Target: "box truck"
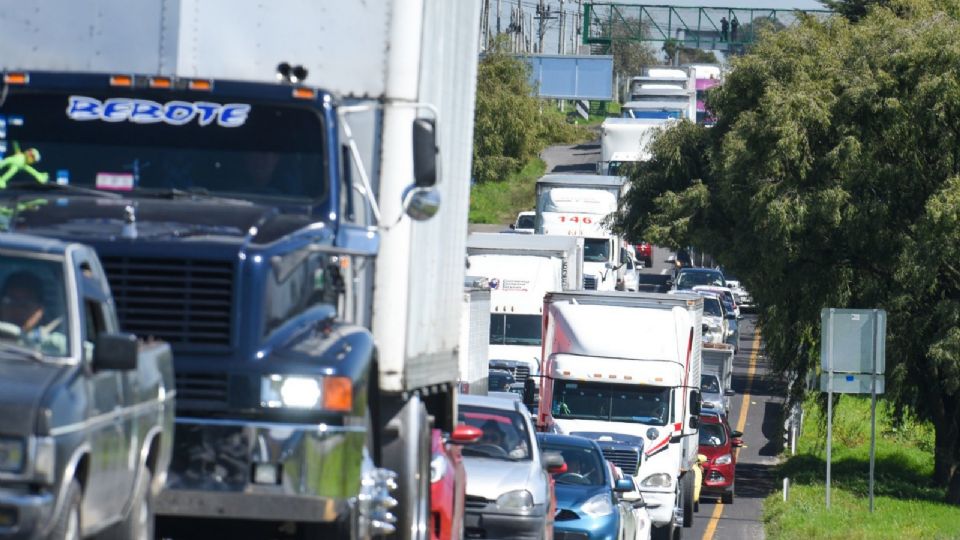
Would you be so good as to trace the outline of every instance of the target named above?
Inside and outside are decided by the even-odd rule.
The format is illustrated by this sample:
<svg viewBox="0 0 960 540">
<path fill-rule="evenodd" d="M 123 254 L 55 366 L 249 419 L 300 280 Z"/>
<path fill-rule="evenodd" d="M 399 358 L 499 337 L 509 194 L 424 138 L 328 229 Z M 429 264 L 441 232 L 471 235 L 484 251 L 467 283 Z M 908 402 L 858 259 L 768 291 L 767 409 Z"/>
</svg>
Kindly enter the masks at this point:
<svg viewBox="0 0 960 540">
<path fill-rule="evenodd" d="M 652 505 L 649 510 L 656 537 L 672 538 L 677 525 L 692 526 L 694 467 L 698 448 L 699 396 L 701 364 L 702 298 L 694 295 L 580 291 L 548 294 L 544 299 L 543 322 L 544 381 L 541 386 L 538 425 L 539 429 L 595 438 L 605 433 L 644 438 L 643 459 L 637 454 L 634 471 L 645 500 Z"/>
<path fill-rule="evenodd" d="M 668 126 L 670 121 L 663 119 L 642 119 L 606 118 L 601 125 L 601 159 L 597 165 L 597 174 L 608 175 L 614 175 L 621 174 L 620 169 L 624 164 L 640 162 L 649 160 L 651 156 L 649 146 L 652 139 L 658 129 Z"/>
<path fill-rule="evenodd" d="M 535 385 L 539 385 L 543 297 L 547 292 L 579 289 L 583 279 L 583 238 L 570 236 L 524 235 L 473 233 L 467 238 L 468 274 L 486 277 L 491 295 L 489 318 L 489 368 L 510 371 L 517 383 L 525 384 L 531 377 Z"/>
<path fill-rule="evenodd" d="M 115 294 L 122 329 L 167 340 L 174 350 L 177 400 L 175 446 L 167 484 L 154 508 L 173 527 L 192 518 L 219 520 L 214 536 L 225 534 L 228 519 L 265 527 L 269 532 L 243 531 L 265 538 L 276 530 L 317 537 L 360 537 L 397 531 L 401 538 L 426 538 L 429 533 L 431 424 L 450 432 L 456 419 L 456 394 L 480 8 L 480 0 L 371 0 L 363 2 L 291 0 L 282 4 L 249 0 L 101 0 L 94 5 L 63 0 L 8 4 L 0 15 L 3 76 L 0 151 L 18 164 L 0 194 L 0 205 L 17 209 L 21 200 L 43 200 L 4 225 L 12 229 L 87 243 L 98 251 Z M 85 518 L 83 527 L 104 525 Z"/>
</svg>

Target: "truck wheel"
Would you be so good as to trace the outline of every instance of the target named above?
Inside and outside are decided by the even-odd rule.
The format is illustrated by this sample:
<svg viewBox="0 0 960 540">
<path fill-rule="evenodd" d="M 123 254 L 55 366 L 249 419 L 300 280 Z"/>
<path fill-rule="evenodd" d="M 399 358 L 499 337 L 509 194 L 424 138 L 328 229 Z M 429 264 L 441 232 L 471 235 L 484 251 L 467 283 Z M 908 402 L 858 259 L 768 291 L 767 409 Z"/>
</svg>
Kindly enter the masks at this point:
<svg viewBox="0 0 960 540">
<path fill-rule="evenodd" d="M 152 482 L 152 475 L 151 470 L 144 468 L 132 502 L 131 508 L 124 520 L 108 529 L 97 538 L 101 540 L 154 540 L 154 524 L 153 501 L 151 486 Z"/>
<path fill-rule="evenodd" d="M 429 480 L 431 445 L 429 421 L 425 407 L 418 396 L 413 395 L 390 423 L 397 422 L 397 434 L 384 446 L 382 454 L 384 466 L 398 474 L 396 496 L 399 503 L 394 512 L 397 519 L 397 538 L 403 540 L 426 540 L 429 536 L 430 498 L 430 487 Z"/>
<path fill-rule="evenodd" d="M 49 536 L 49 540 L 81 540 L 81 527 L 80 510 L 82 498 L 82 491 L 79 483 L 76 479 L 72 479 L 65 493 L 64 504 L 61 515 L 57 517 L 56 523 Z"/>
<path fill-rule="evenodd" d="M 694 503 L 693 499 L 694 495 L 694 480 L 692 471 L 683 474 L 681 491 L 683 514 L 683 527 L 689 528 L 693 525 L 694 509 Z"/>
<path fill-rule="evenodd" d="M 673 540 L 675 530 L 679 531 L 680 529 L 671 524 L 669 525 L 652 527 L 651 532 L 651 540 Z"/>
</svg>

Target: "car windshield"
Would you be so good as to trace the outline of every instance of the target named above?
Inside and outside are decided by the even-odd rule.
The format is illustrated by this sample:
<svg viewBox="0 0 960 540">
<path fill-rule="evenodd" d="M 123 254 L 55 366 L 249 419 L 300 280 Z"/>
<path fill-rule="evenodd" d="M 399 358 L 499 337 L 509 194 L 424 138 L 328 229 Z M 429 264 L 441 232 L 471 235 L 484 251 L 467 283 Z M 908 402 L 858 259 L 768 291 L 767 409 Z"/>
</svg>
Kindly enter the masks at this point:
<svg viewBox="0 0 960 540">
<path fill-rule="evenodd" d="M 32 165 L 22 167 L 9 179 L 8 189 L 20 183 L 36 183 L 41 177 L 63 184 L 136 194 L 176 190 L 236 197 L 306 199 L 319 202 L 328 194 L 323 151 L 324 127 L 322 119 L 312 108 L 253 102 L 220 104 L 214 95 L 199 99 L 196 94 L 175 91 L 159 92 L 141 89 L 135 93 L 120 89 L 109 94 L 99 91 L 81 95 L 61 93 L 11 93 L 0 107 L 5 136 L 0 142 L 0 154 L 8 158 L 18 152 L 31 156 Z"/>
<path fill-rule="evenodd" d="M 701 391 L 704 393 L 719 393 L 720 391 L 718 378 L 714 375 L 701 375 Z"/>
<path fill-rule="evenodd" d="M 720 305 L 719 298 L 710 296 L 712 297 L 705 297 L 703 303 L 704 315 L 707 315 L 717 317 L 722 317 L 723 315 L 722 309 Z"/>
<path fill-rule="evenodd" d="M 532 345 L 537 346 L 541 345 L 542 325 L 542 319 L 540 315 L 517 315 L 495 313 L 491 315 L 490 334 L 490 344 L 499 345 Z"/>
<path fill-rule="evenodd" d="M 0 253 L 0 345 L 8 345 L 32 355 L 63 357 L 69 354 L 69 328 L 70 320 L 67 313 L 62 259 L 43 256 L 32 257 Z"/>
<path fill-rule="evenodd" d="M 722 425 L 715 423 L 701 423 L 699 427 L 699 442 L 700 446 L 717 447 L 723 446 L 726 442 L 726 434 Z"/>
<path fill-rule="evenodd" d="M 553 443 L 543 443 L 543 450 L 561 453 L 567 468 L 566 472 L 556 475 L 555 479 L 558 484 L 569 484 L 591 486 L 599 486 L 604 485 L 604 476 L 602 468 L 604 463 L 600 455 L 594 449 Z"/>
<path fill-rule="evenodd" d="M 459 410 L 459 421 L 478 428 L 482 431 L 481 438 L 475 443 L 463 446 L 462 453 L 466 456 L 475 456 L 514 461 L 531 459 L 530 446 L 530 435 L 527 430 L 526 424 L 520 414 L 514 411 L 476 406 L 460 405 Z"/>
<path fill-rule="evenodd" d="M 713 271 L 703 271 L 691 272 L 687 272 L 681 272 L 677 278 L 676 285 L 678 289 L 690 289 L 698 285 L 706 285 L 725 286 L 723 275 L 719 272 Z"/>
<path fill-rule="evenodd" d="M 584 241 L 584 262 L 605 262 L 609 260 L 610 250 L 609 240 L 602 238 L 586 238 Z"/>
<path fill-rule="evenodd" d="M 587 419 L 633 423 L 640 423 L 661 426 L 668 422 L 670 412 L 669 408 L 670 388 L 564 381 L 558 379 L 554 384 L 554 393 L 552 407 L 552 414 L 554 418 Z"/>
<path fill-rule="evenodd" d="M 535 225 L 535 215 L 523 215 L 518 217 L 516 228 L 519 229 L 533 229 Z"/>
</svg>

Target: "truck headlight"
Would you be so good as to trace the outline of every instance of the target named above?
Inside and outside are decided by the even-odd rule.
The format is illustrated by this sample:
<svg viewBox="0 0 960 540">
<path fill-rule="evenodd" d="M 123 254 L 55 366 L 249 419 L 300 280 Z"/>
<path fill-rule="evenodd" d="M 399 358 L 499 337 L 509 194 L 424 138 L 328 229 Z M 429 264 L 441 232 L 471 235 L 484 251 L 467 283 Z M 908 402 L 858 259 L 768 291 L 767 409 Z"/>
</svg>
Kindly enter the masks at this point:
<svg viewBox="0 0 960 540">
<path fill-rule="evenodd" d="M 591 517 L 601 517 L 613 513 L 614 508 L 608 493 L 599 493 L 586 501 L 581 508 L 584 513 Z"/>
<path fill-rule="evenodd" d="M 14 473 L 22 472 L 25 461 L 25 440 L 18 438 L 10 438 L 4 437 L 0 439 L 0 471 Z"/>
<path fill-rule="evenodd" d="M 713 462 L 717 465 L 726 465 L 732 463 L 732 458 L 731 454 L 725 454 L 716 458 Z"/>
<path fill-rule="evenodd" d="M 497 498 L 496 503 L 498 507 L 506 509 L 527 511 L 532 509 L 534 505 L 532 493 L 526 490 L 515 490 L 503 494 Z"/>
<path fill-rule="evenodd" d="M 348 377 L 330 376 L 319 376 L 315 377 L 303 376 L 269 375 L 261 377 L 261 389 L 260 402 L 262 407 L 271 408 L 319 409 L 341 411 L 349 411 L 352 407 L 352 382 Z"/>
<path fill-rule="evenodd" d="M 655 473 L 644 478 L 640 485 L 643 488 L 671 488 L 673 479 L 669 473 Z"/>
</svg>

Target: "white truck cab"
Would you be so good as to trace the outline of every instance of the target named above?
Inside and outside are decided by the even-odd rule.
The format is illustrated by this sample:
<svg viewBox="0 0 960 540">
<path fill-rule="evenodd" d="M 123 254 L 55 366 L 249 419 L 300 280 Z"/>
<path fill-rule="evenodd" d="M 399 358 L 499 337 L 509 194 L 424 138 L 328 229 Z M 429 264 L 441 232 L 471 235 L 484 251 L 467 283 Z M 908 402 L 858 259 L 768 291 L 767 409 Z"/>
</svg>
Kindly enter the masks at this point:
<svg viewBox="0 0 960 540">
<path fill-rule="evenodd" d="M 637 478 L 645 500 L 651 504 L 650 516 L 659 533 L 672 535 L 672 530 L 681 523 L 685 526 L 692 524 L 693 468 L 697 454 L 700 396 L 702 297 L 690 295 L 580 291 L 573 293 L 550 293 L 544 300 L 544 335 L 543 339 L 544 381 L 541 387 L 538 419 L 539 429 L 573 435 L 582 434 L 613 433 L 643 438 L 644 443 Z"/>
</svg>

